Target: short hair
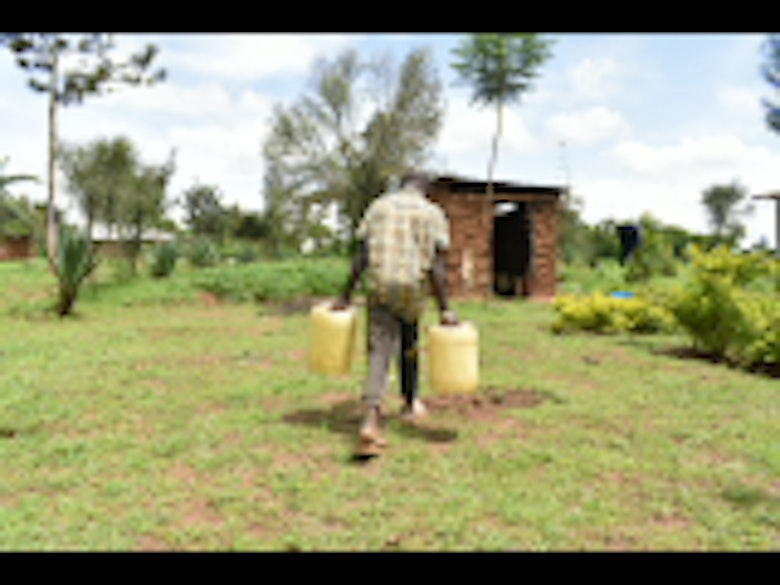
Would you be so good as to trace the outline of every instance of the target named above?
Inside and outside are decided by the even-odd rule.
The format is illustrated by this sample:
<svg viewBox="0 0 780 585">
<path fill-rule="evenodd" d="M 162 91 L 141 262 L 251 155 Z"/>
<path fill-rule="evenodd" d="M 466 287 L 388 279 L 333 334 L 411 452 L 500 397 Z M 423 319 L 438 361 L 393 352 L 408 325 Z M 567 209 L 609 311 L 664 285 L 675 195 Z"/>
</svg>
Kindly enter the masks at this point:
<svg viewBox="0 0 780 585">
<path fill-rule="evenodd" d="M 403 175 L 400 183 L 402 188 L 412 184 L 417 186 L 423 190 L 426 190 L 430 182 L 430 178 L 428 174 L 422 171 L 412 170 Z"/>
</svg>

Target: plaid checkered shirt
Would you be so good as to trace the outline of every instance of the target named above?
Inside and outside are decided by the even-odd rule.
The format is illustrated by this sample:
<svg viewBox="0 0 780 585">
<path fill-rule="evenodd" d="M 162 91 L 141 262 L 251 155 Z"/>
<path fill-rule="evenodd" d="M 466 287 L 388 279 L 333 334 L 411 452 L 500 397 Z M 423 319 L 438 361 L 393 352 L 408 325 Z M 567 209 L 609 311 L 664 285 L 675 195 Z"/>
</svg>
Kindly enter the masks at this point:
<svg viewBox="0 0 780 585">
<path fill-rule="evenodd" d="M 366 211 L 357 231 L 357 237 L 368 244 L 369 265 L 368 269 L 371 301 L 387 305 L 393 312 L 409 322 L 416 321 L 423 313 L 430 289 L 429 276 L 436 250 L 447 250 L 450 244 L 449 223 L 442 209 L 436 204 L 428 200 L 423 193 L 415 189 L 405 189 L 382 195 L 372 202 Z"/>
</svg>

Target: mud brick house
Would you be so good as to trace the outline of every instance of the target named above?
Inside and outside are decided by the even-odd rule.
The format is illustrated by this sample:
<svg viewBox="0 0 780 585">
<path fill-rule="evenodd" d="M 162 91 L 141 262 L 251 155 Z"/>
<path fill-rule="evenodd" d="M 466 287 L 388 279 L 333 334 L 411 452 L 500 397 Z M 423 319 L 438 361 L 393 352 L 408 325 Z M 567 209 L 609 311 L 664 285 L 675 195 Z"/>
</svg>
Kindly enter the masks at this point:
<svg viewBox="0 0 780 585">
<path fill-rule="evenodd" d="M 565 191 L 563 187 L 522 185 L 494 181 L 494 205 L 490 205 L 487 194 L 487 183 L 455 177 L 440 177 L 432 182 L 429 197 L 443 208 L 450 222 L 451 242 L 448 258 L 448 289 L 452 297 L 483 297 L 495 294 L 506 296 L 525 296 L 541 300 L 553 298 L 556 293 L 556 252 L 560 197 Z"/>
<path fill-rule="evenodd" d="M 8 237 L 4 238 L 0 237 L 0 261 L 26 259 L 32 255 L 32 238 L 29 236 L 20 236 L 18 237 Z"/>
</svg>

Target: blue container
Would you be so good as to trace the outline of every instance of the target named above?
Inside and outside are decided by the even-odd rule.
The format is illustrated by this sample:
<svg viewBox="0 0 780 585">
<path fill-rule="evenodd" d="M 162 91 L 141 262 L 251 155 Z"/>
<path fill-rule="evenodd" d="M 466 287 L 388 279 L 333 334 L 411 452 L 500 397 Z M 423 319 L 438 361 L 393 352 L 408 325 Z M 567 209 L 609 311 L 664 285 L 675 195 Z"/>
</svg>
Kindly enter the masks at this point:
<svg viewBox="0 0 780 585">
<path fill-rule="evenodd" d="M 623 298 L 625 299 L 634 298 L 634 293 L 629 291 L 616 291 L 611 295 L 615 298 Z"/>
</svg>

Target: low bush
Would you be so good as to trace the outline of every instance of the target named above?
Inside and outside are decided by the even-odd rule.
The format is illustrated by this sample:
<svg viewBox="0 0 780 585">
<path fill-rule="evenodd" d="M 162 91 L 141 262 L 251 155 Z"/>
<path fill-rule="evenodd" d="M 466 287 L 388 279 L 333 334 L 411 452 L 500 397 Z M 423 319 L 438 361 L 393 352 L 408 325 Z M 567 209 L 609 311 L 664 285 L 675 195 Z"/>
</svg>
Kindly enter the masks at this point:
<svg viewBox="0 0 780 585">
<path fill-rule="evenodd" d="M 553 330 L 557 333 L 580 330 L 601 333 L 629 332 L 634 333 L 655 333 L 669 331 L 674 327 L 674 319 L 667 309 L 645 297 L 621 298 L 606 295 L 600 291 L 588 296 L 578 295 L 561 296 L 556 302 L 556 318 L 552 326 Z"/>
<path fill-rule="evenodd" d="M 192 276 L 195 286 L 211 293 L 220 298 L 237 301 L 283 301 L 306 296 L 334 296 L 340 293 L 347 280 L 350 262 L 341 258 L 317 258 L 234 265 L 209 268 L 199 271 Z"/>
<path fill-rule="evenodd" d="M 192 265 L 198 268 L 212 267 L 217 265 L 221 259 L 216 245 L 208 239 L 204 237 L 198 237 L 190 244 L 188 252 L 188 259 Z"/>
<path fill-rule="evenodd" d="M 698 349 L 749 366 L 760 364 L 780 364 L 780 305 L 775 288 L 778 262 L 761 253 L 734 254 L 724 247 L 705 253 L 695 247 L 690 253 L 693 270 L 689 281 L 672 294 L 667 305 L 681 327 Z"/>
<path fill-rule="evenodd" d="M 150 272 L 153 277 L 158 278 L 163 278 L 168 277 L 173 273 L 178 257 L 178 251 L 176 245 L 172 242 L 164 242 L 154 247 L 152 254 L 152 261 L 150 265 Z"/>
<path fill-rule="evenodd" d="M 572 294 L 587 294 L 596 292 L 609 293 L 625 289 L 627 285 L 627 269 L 614 259 L 600 259 L 593 267 L 581 264 L 570 264 L 563 267 L 565 289 Z"/>
<path fill-rule="evenodd" d="M 59 259 L 57 276 L 59 293 L 58 308 L 59 315 L 64 317 L 71 314 L 79 293 L 79 289 L 85 280 L 95 269 L 97 265 L 97 259 L 89 239 L 70 229 L 60 229 Z"/>
</svg>

